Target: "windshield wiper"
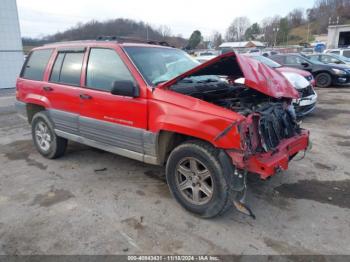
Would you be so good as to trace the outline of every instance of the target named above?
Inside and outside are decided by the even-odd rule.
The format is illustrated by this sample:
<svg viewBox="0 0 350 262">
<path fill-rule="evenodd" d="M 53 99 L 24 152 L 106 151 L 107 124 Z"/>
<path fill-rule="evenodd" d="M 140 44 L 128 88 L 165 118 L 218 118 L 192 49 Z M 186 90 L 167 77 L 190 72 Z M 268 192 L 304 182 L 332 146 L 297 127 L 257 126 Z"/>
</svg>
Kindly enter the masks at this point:
<svg viewBox="0 0 350 262">
<path fill-rule="evenodd" d="M 163 83 L 167 81 L 168 80 L 159 80 L 161 81 L 154 82 L 153 85 L 156 86 L 160 84 L 161 83 Z"/>
<path fill-rule="evenodd" d="M 198 83 L 208 83 L 215 82 L 219 82 L 219 80 L 210 78 L 209 78 L 205 80 L 199 80 Z"/>
</svg>

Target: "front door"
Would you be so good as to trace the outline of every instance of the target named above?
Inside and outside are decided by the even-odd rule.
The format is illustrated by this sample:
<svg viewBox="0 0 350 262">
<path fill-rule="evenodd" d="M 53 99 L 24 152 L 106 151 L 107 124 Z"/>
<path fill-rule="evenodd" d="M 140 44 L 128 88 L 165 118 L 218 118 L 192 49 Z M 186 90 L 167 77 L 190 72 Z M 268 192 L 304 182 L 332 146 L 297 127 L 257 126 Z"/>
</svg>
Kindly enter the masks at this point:
<svg viewBox="0 0 350 262">
<path fill-rule="evenodd" d="M 137 86 L 136 82 L 129 70 L 119 55 L 116 50 L 107 48 L 90 48 L 85 73 L 85 87 L 80 94 L 81 108 L 79 122 L 80 135 L 85 138 L 88 144 L 98 143 L 95 146 L 130 157 L 143 160 L 143 154 L 154 154 L 154 150 L 148 151 L 147 143 L 154 143 L 155 138 L 151 133 L 147 132 L 147 100 L 144 94 L 141 92 L 139 97 L 129 97 L 111 94 L 112 85 L 116 81 L 132 81 Z"/>
</svg>

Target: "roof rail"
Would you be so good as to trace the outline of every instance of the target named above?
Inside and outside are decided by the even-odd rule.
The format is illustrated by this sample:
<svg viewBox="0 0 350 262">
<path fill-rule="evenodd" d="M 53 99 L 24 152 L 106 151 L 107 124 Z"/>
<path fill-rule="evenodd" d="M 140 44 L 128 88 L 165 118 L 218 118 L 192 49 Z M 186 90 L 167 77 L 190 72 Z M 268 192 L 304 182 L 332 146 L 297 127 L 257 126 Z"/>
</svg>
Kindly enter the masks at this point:
<svg viewBox="0 0 350 262">
<path fill-rule="evenodd" d="M 92 40 L 78 40 L 66 41 L 56 42 L 44 44 L 46 46 L 58 44 L 80 43 L 82 42 L 101 41 L 113 41 L 119 43 L 138 43 L 143 44 L 158 45 L 162 46 L 175 47 L 171 45 L 168 42 L 164 41 L 147 40 L 139 38 L 129 37 L 108 36 L 98 36 L 96 39 Z"/>
<path fill-rule="evenodd" d="M 95 39 L 98 41 L 117 41 L 117 37 L 115 36 L 99 36 Z"/>
<path fill-rule="evenodd" d="M 168 42 L 164 41 L 148 40 L 143 39 L 139 38 L 131 37 L 127 37 L 109 36 L 100 36 L 95 40 L 100 41 L 115 41 L 123 43 L 121 42 L 137 43 L 141 43 L 154 45 L 167 46 L 171 47 L 171 46 Z"/>
</svg>

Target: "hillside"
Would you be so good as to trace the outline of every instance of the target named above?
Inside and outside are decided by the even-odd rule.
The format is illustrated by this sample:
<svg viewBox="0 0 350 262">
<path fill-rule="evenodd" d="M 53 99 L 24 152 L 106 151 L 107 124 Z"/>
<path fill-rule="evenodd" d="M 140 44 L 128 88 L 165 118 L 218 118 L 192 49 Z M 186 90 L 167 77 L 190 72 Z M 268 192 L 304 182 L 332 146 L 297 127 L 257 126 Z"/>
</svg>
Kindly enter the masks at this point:
<svg viewBox="0 0 350 262">
<path fill-rule="evenodd" d="M 297 27 L 292 28 L 289 33 L 288 36 L 289 34 L 288 44 L 297 44 L 307 42 L 308 28 L 308 24 L 304 24 Z M 312 22 L 310 23 L 309 24 L 309 42 L 311 42 L 315 40 L 313 35 L 317 33 L 318 31 L 319 26 L 318 26 L 317 22 Z M 343 20 L 343 24 L 350 24 L 350 19 L 345 19 L 347 20 Z M 327 31 L 326 31 L 322 33 L 327 33 Z"/>
<path fill-rule="evenodd" d="M 292 28 L 289 33 L 288 45 L 289 44 L 298 44 L 302 42 L 307 42 L 308 39 L 309 41 L 309 42 L 314 40 L 313 33 L 314 31 L 315 33 L 315 23 L 313 22 L 309 24 L 309 31 L 308 28 L 308 24 L 301 25 L 297 27 Z M 308 34 L 308 30 L 309 32 L 309 37 Z"/>
<path fill-rule="evenodd" d="M 109 20 L 101 22 L 95 20 L 85 23 L 80 23 L 73 27 L 63 32 L 59 32 L 55 34 L 47 36 L 40 40 L 39 45 L 50 42 L 80 40 L 86 40 L 95 39 L 100 36 L 113 36 L 137 39 L 147 39 L 155 41 L 165 41 L 174 46 L 181 48 L 187 44 L 187 40 L 181 37 L 172 36 L 169 28 L 165 26 L 160 26 L 159 28 L 155 28 L 143 22 L 139 22 L 129 19 L 118 18 L 118 19 Z M 23 39 L 24 46 L 33 46 L 33 39 Z"/>
</svg>

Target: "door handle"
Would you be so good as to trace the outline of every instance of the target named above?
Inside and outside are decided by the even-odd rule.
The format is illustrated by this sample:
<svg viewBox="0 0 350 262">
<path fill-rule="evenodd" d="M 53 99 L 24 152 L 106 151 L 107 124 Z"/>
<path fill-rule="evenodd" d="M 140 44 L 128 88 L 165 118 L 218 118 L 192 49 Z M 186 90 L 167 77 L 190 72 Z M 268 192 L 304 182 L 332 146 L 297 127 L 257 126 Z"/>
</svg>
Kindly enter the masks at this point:
<svg viewBox="0 0 350 262">
<path fill-rule="evenodd" d="M 86 100 L 92 99 L 92 96 L 91 96 L 87 94 L 81 94 L 79 95 L 81 99 Z"/>
<path fill-rule="evenodd" d="M 53 91 L 53 88 L 49 86 L 44 86 L 42 89 L 45 91 Z"/>
</svg>

